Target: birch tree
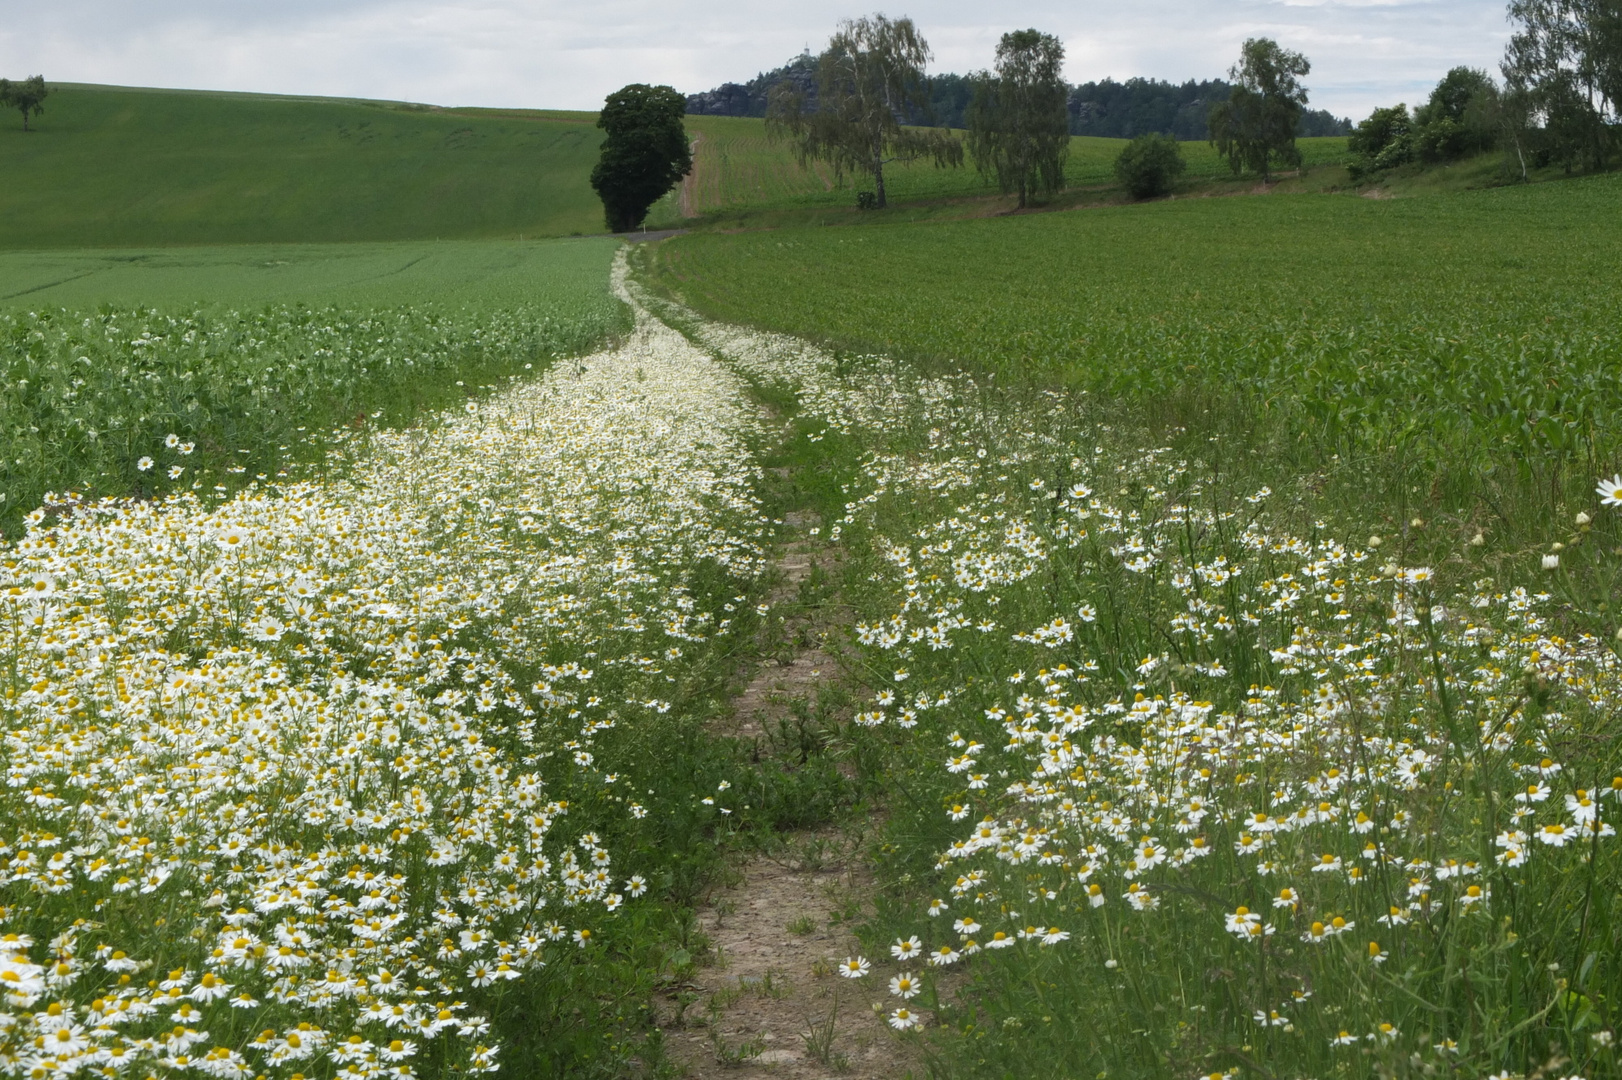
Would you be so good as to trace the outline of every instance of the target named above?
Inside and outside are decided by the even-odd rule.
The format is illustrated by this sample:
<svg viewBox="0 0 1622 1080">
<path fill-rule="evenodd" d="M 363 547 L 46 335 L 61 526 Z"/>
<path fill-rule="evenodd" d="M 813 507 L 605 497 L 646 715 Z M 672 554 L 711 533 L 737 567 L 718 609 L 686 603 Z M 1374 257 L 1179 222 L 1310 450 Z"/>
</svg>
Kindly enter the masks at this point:
<svg viewBox="0 0 1622 1080">
<path fill-rule="evenodd" d="M 974 78 L 974 96 L 968 111 L 969 150 L 982 174 L 994 177 L 1003 191 L 1017 193 L 1019 207 L 1024 209 L 1030 196 L 1057 192 L 1064 187 L 1064 166 L 1070 143 L 1068 103 L 1069 89 L 1061 77 L 1065 50 L 1057 38 L 1031 29 L 1004 34 L 998 46 L 994 72 L 982 72 Z"/>
<path fill-rule="evenodd" d="M 866 174 L 873 181 L 876 207 L 887 206 L 885 165 L 929 158 L 939 167 L 957 167 L 963 163 L 963 144 L 946 130 L 909 127 L 903 123 L 908 114 L 924 114 L 928 105 L 924 69 L 931 57 L 929 47 L 910 19 L 876 15 L 842 22 L 817 62 L 817 106 L 808 110 L 805 94 L 792 84 L 781 84 L 772 91 L 766 121 L 768 133 L 775 139 L 790 139 L 802 166 L 816 160 L 831 164 L 838 179 L 851 172 Z"/>
</svg>

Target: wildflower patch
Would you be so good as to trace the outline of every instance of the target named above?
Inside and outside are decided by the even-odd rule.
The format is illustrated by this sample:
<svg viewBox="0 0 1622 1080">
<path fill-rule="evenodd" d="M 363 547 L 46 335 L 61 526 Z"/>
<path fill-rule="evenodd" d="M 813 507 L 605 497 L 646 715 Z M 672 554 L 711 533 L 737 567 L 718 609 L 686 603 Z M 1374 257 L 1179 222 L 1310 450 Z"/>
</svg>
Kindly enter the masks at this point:
<svg viewBox="0 0 1622 1080">
<path fill-rule="evenodd" d="M 574 823 L 571 793 L 591 792 L 599 811 L 635 821 L 647 812 L 599 746 L 605 733 L 668 710 L 672 681 L 688 656 L 732 632 L 734 611 L 761 565 L 763 535 L 745 440 L 755 419 L 737 379 L 664 327 L 645 320 L 624 348 L 573 362 L 428 427 L 376 436 L 345 479 L 255 488 L 212 508 L 189 495 L 36 510 L 0 566 L 0 681 L 4 696 L 6 791 L 0 795 L 0 1072 L 388 1077 L 494 1071 L 502 1061 L 487 1009 L 502 985 L 591 955 L 648 886 L 587 823 Z"/>
</svg>

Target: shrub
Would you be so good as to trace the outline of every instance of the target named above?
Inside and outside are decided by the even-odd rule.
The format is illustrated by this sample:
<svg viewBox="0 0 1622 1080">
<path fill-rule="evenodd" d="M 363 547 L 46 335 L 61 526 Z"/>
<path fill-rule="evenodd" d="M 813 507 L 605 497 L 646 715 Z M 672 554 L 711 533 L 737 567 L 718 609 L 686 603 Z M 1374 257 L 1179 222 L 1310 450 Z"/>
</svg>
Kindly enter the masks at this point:
<svg viewBox="0 0 1622 1080">
<path fill-rule="evenodd" d="M 1474 153 L 1490 150 L 1496 145 L 1500 114 L 1500 96 L 1497 86 L 1485 72 L 1458 66 L 1451 70 L 1438 84 L 1426 104 L 1416 109 L 1414 115 L 1415 153 L 1423 160 L 1429 162 L 1452 160 Z"/>
<path fill-rule="evenodd" d="M 1148 199 L 1169 193 L 1176 178 L 1183 172 L 1185 165 L 1178 143 L 1169 136 L 1154 133 L 1137 136 L 1125 147 L 1115 163 L 1116 176 L 1134 199 Z"/>
<path fill-rule="evenodd" d="M 1412 120 L 1404 103 L 1393 107 L 1375 109 L 1368 118 L 1361 122 L 1348 139 L 1348 149 L 1354 156 L 1349 168 L 1355 178 L 1368 172 L 1392 168 L 1407 163 L 1412 157 Z"/>
</svg>

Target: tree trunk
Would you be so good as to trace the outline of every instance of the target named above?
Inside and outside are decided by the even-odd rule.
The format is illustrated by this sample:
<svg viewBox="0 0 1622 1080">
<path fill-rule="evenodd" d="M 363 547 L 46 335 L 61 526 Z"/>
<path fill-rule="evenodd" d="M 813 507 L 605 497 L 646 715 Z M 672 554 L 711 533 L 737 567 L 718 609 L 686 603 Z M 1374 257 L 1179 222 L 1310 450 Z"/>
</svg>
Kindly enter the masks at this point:
<svg viewBox="0 0 1622 1080">
<path fill-rule="evenodd" d="M 28 110 L 24 108 L 21 110 L 23 122 L 23 129 L 25 132 L 29 131 L 28 120 Z"/>
<path fill-rule="evenodd" d="M 883 169 L 883 163 L 881 159 L 875 158 L 873 169 L 873 173 L 875 185 L 876 205 L 878 209 L 886 208 L 887 204 L 886 190 Z"/>
</svg>

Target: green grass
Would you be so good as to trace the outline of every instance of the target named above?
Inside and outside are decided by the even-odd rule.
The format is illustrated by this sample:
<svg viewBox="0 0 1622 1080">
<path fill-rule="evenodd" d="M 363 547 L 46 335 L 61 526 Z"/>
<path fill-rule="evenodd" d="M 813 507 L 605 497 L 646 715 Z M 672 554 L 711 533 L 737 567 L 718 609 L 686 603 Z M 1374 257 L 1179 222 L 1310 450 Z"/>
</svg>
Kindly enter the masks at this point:
<svg viewBox="0 0 1622 1080">
<path fill-rule="evenodd" d="M 394 103 L 59 84 L 29 133 L 9 121 L 0 123 L 0 249 L 552 236 L 603 232 L 601 207 L 587 183 L 601 137 L 591 114 L 512 110 L 442 110 Z"/>
<path fill-rule="evenodd" d="M 319 457 L 331 428 L 403 424 L 626 329 L 626 311 L 608 292 L 608 269 L 618 243 L 602 239 L 540 242 L 219 248 L 0 256 L 0 359 L 0 531 L 15 536 L 21 517 L 53 490 L 89 496 L 234 489 L 246 480 L 283 471 L 290 461 Z M 165 443 L 170 434 L 196 449 L 185 454 Z"/>
<path fill-rule="evenodd" d="M 843 186 L 838 185 L 830 168 L 822 164 L 800 167 L 788 144 L 768 139 L 762 119 L 694 116 L 685 119 L 688 131 L 698 137 L 691 203 L 698 213 L 720 212 L 722 222 L 741 211 L 853 207 L 855 189 L 871 186 L 865 177 L 846 177 Z M 971 165 L 960 169 L 938 169 L 927 163 L 895 163 L 886 169 L 888 197 L 897 205 L 929 201 L 979 199 L 996 192 Z M 1073 136 L 1066 168 L 1066 184 L 1082 189 L 1114 185 L 1114 162 L 1127 140 Z M 1188 166 L 1184 185 L 1234 184 L 1230 168 L 1207 142 L 1181 143 Z M 1345 158 L 1345 138 L 1318 138 L 1299 141 L 1305 164 L 1310 168 L 1337 165 Z"/>
</svg>

